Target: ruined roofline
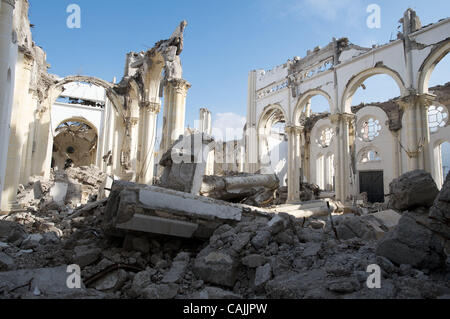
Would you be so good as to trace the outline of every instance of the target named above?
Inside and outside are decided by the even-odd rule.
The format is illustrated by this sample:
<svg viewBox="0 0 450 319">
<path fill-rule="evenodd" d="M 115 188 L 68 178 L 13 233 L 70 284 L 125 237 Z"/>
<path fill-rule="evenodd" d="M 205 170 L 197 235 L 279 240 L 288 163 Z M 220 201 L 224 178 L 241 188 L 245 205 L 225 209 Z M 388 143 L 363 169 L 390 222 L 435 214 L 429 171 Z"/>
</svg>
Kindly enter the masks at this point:
<svg viewBox="0 0 450 319">
<path fill-rule="evenodd" d="M 349 41 L 349 38 L 344 37 L 337 39 L 335 38 L 323 48 L 319 46 L 316 47 L 312 50 L 308 50 L 306 56 L 302 58 L 296 55 L 292 60 L 290 59 L 285 63 L 268 70 L 261 69 L 255 70 L 260 76 L 259 80 L 262 80 L 267 75 L 273 74 L 282 68 L 290 65 L 289 74 L 306 71 L 318 64 L 322 63 L 329 59 L 338 59 L 334 61 L 334 67 L 338 67 L 344 65 L 348 62 L 363 57 L 367 54 L 371 54 L 378 50 L 382 50 L 403 40 L 402 38 L 405 33 L 405 29 L 397 35 L 397 38 L 386 43 L 373 45 L 371 48 L 360 46 Z M 450 22 L 450 18 L 446 18 L 422 27 L 408 34 L 410 37 L 414 37 L 432 28 L 438 27 L 440 25 Z M 360 54 L 349 59 L 340 61 L 340 56 L 343 52 L 354 49 L 355 50 L 360 51 Z M 405 13 L 409 10 L 413 12 L 413 17 L 418 19 L 420 21 L 414 10 L 408 9 Z M 404 17 L 398 22 L 402 23 Z"/>
<path fill-rule="evenodd" d="M 392 102 L 396 102 L 401 99 L 401 96 L 398 96 L 383 102 L 376 102 L 360 103 L 362 104 L 352 106 L 352 111 L 353 113 L 357 113 L 358 111 L 364 107 L 371 106 L 384 106 L 382 105 L 392 104 Z M 432 87 L 429 88 L 429 91 L 433 94 L 446 91 L 446 90 L 450 91 L 450 82 L 448 82 L 442 85 L 439 85 Z"/>
</svg>

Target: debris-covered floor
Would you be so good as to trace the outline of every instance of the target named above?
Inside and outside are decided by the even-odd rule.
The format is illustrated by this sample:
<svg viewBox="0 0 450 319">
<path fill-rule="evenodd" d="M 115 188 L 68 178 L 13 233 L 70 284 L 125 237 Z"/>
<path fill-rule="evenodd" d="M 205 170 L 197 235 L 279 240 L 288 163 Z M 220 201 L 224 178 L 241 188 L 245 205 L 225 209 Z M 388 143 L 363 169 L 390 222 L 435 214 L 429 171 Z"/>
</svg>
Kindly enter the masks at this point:
<svg viewBox="0 0 450 319">
<path fill-rule="evenodd" d="M 104 199 L 105 176 L 93 167 L 70 168 L 64 173 L 56 173 L 50 181 L 35 179 L 19 190 L 19 199 L 28 209 L 0 217 L 0 298 L 147 298 L 151 299 L 300 298 L 450 298 L 449 245 L 450 175 L 440 195 L 427 174 L 418 170 L 407 174 L 391 184 L 392 197 L 389 207 L 401 212 L 388 211 L 360 216 L 350 214 L 316 218 L 298 218 L 286 213 L 254 213 L 244 210 L 239 220 L 226 220 L 214 230 L 209 238 L 181 238 L 123 230 L 113 237 L 105 226 L 106 210 L 115 193 Z M 71 289 L 67 283 L 69 264 L 81 266 L 82 289 Z M 368 289 L 368 265 L 379 265 L 381 269 L 381 289 Z M 410 195 L 418 189 L 429 189 L 415 196 Z M 54 201 L 63 193 L 63 201 Z"/>
</svg>

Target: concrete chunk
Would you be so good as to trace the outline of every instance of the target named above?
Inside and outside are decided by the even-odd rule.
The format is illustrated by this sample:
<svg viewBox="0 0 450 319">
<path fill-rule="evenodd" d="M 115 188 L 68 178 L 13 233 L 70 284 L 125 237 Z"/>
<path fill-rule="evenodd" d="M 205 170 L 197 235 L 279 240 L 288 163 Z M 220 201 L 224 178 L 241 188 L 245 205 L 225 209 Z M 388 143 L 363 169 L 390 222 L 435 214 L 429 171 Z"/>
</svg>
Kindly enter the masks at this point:
<svg viewBox="0 0 450 319">
<path fill-rule="evenodd" d="M 141 203 L 156 210 L 179 212 L 200 217 L 205 217 L 209 219 L 216 218 L 239 221 L 241 219 L 242 209 L 228 204 L 224 202 L 215 202 L 201 197 L 179 192 L 172 191 L 155 187 L 151 187 L 148 189 L 142 189 L 139 193 L 139 199 Z"/>
<path fill-rule="evenodd" d="M 156 234 L 159 234 L 184 238 L 192 238 L 195 232 L 198 228 L 197 224 L 182 221 L 166 219 L 158 217 L 136 214 L 130 221 L 121 224 L 117 224 L 116 227 L 120 229 L 138 231 Z"/>
</svg>

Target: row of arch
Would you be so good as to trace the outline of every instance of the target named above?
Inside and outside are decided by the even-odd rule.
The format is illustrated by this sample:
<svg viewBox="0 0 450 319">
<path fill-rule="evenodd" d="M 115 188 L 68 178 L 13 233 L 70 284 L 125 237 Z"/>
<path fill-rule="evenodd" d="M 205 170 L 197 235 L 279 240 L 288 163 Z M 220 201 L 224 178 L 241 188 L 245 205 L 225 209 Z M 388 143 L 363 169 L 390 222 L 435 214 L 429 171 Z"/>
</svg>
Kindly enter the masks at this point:
<svg viewBox="0 0 450 319">
<path fill-rule="evenodd" d="M 386 66 L 378 66 L 362 71 L 351 79 L 347 85 L 340 104 L 343 106 L 343 112 L 349 113 L 352 105 L 352 99 L 355 93 L 367 79 L 376 75 L 386 75 L 395 81 L 402 97 L 409 95 L 410 91 L 406 87 L 405 82 L 397 72 Z M 278 111 L 282 113 L 285 120 L 293 125 L 300 125 L 300 120 L 305 112 L 305 108 L 308 102 L 315 96 L 320 96 L 326 99 L 332 112 L 330 113 L 339 113 L 338 107 L 336 107 L 332 97 L 332 93 L 320 88 L 314 88 L 302 93 L 294 109 L 293 116 L 291 119 L 279 103 L 267 106 L 264 110 L 258 122 L 259 129 L 267 124 L 265 122 L 273 111 Z M 450 51 L 450 41 L 446 41 L 445 43 L 439 46 L 431 52 L 425 60 L 419 70 L 417 94 L 424 94 L 429 93 L 429 82 L 432 74 L 435 68 L 439 63 Z"/>
<path fill-rule="evenodd" d="M 309 116 L 308 107 L 308 103 L 316 96 L 321 96 L 326 100 L 333 114 L 340 113 L 337 106 L 333 103 L 335 99 L 326 91 L 320 88 L 315 88 L 305 92 L 299 97 L 293 110 L 292 117 L 287 114 L 285 109 L 278 103 L 269 105 L 265 107 L 257 123 L 259 154 L 260 158 L 271 152 L 267 147 L 267 138 L 270 127 L 278 121 L 284 123 L 284 125 L 292 127 L 301 127 L 304 123 L 304 119 Z M 361 72 L 349 80 L 342 97 L 340 104 L 346 113 L 351 113 L 352 100 L 356 92 L 364 83 L 368 79 L 376 75 L 385 75 L 394 80 L 398 87 L 400 92 L 400 98 L 410 96 L 411 92 L 406 87 L 405 83 L 397 72 L 385 66 L 378 66 Z M 450 51 L 450 41 L 447 41 L 433 49 L 420 67 L 417 79 L 418 94 L 425 94 L 429 93 L 429 84 L 431 76 L 435 68 L 439 63 Z M 329 155 L 318 152 L 315 154 L 307 154 L 307 159 L 303 158 L 304 165 L 309 166 L 316 166 L 315 178 L 308 176 L 308 180 L 318 180 L 320 185 L 330 190 L 329 183 L 331 179 L 328 177 L 330 170 L 330 165 L 327 166 Z M 375 145 L 360 148 L 355 156 L 357 164 L 376 163 L 388 163 L 390 159 L 386 159 L 380 156 L 381 152 Z M 442 151 L 440 150 L 445 143 L 450 141 L 448 138 L 428 146 L 430 149 L 425 152 L 440 152 L 442 157 Z M 431 163 L 432 168 L 434 165 L 434 175 L 438 180 L 437 163 Z M 310 175 L 310 167 L 301 168 L 307 171 L 306 175 Z M 356 138 L 361 138 L 361 132 L 355 132 Z M 371 132 L 369 128 L 367 134 L 379 134 L 376 132 Z M 367 136 L 366 142 L 370 142 L 371 137 Z M 311 133 L 311 140 L 315 139 L 315 135 Z M 314 125 L 318 126 L 324 123 L 319 122 Z M 336 168 L 335 158 L 332 165 Z M 436 162 L 436 156 L 430 160 Z M 438 184 L 442 182 L 442 173 Z M 334 126 L 329 122 L 330 129 Z M 401 172 L 395 172 L 394 176 L 399 174 Z M 395 152 L 395 147 L 390 150 Z M 428 124 L 428 118 L 426 115 L 426 121 Z M 363 119 L 358 119 L 359 123 Z M 376 125 L 380 124 L 379 120 Z M 285 158 L 289 157 L 288 153 Z M 393 145 L 397 143 L 393 141 Z M 298 165 L 297 161 L 294 165 Z M 323 170 L 319 168 L 323 166 Z M 298 150 L 295 151 L 298 155 Z"/>
</svg>

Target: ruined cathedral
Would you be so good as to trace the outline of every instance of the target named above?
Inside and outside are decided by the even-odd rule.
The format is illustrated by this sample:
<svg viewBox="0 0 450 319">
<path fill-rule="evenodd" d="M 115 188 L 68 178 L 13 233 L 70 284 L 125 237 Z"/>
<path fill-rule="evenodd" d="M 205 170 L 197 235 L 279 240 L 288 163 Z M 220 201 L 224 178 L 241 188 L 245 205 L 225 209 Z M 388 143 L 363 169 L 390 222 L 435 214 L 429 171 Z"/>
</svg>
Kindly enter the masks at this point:
<svg viewBox="0 0 450 319">
<path fill-rule="evenodd" d="M 191 84 L 184 77 L 181 60 L 187 21 L 182 21 L 174 31 L 145 52 L 131 52 L 126 55 L 123 79 L 111 81 L 82 75 L 60 77 L 50 73 L 44 50 L 33 41 L 28 14 L 29 0 L 0 0 L 0 195 L 1 211 L 0 242 L 0 278 L 14 286 L 20 286 L 18 273 L 8 278 L 8 272 L 20 271 L 23 267 L 15 256 L 18 251 L 30 255 L 47 245 L 61 246 L 61 259 L 81 266 L 86 286 L 82 296 L 119 292 L 120 297 L 172 298 L 176 296 L 301 298 L 306 297 L 335 297 L 340 295 L 373 297 L 355 276 L 345 286 L 332 270 L 340 261 L 327 253 L 333 242 L 358 238 L 367 249 L 367 258 L 378 258 L 401 274 L 401 265 L 410 265 L 411 269 L 433 269 L 449 267 L 449 181 L 443 173 L 442 145 L 450 142 L 450 83 L 428 87 L 433 68 L 450 52 L 450 18 L 423 27 L 417 13 L 408 8 L 401 20 L 402 28 L 396 39 L 386 44 L 367 48 L 352 43 L 346 38 L 334 39 L 325 47 L 317 47 L 270 70 L 251 70 L 248 79 L 247 121 L 242 139 L 224 142 L 212 138 L 211 111 L 199 109 L 200 128 L 192 129 L 185 127 L 186 102 Z M 393 78 L 401 95 L 386 102 L 353 105 L 353 95 L 370 77 L 381 74 Z M 149 239 L 153 235 L 175 238 L 209 240 L 208 245 L 197 255 L 183 253 L 179 242 L 173 248 Z M 315 271 L 316 290 L 292 284 L 299 272 Z M 120 249 L 137 253 L 122 253 L 99 243 L 107 236 L 125 239 Z M 136 268 L 148 273 L 148 265 L 152 266 L 153 283 L 144 287 L 133 272 Z M 329 112 L 314 113 L 310 101 L 320 95 L 328 102 Z M 423 237 L 421 244 L 409 243 L 400 226 Z M 401 285 L 381 297 L 406 296 Z M 0 283 L 0 296 L 14 297 L 21 292 L 5 289 Z M 42 282 L 38 290 L 51 296 L 59 284 L 47 288 Z M 127 262 L 133 266 L 108 272 L 106 267 Z M 158 143 L 157 116 L 163 116 L 162 134 Z M 449 288 L 436 283 L 437 291 L 448 294 Z M 321 264 L 327 270 L 319 274 L 313 266 Z M 37 270 L 45 277 L 47 263 Z M 73 296 L 62 287 L 57 293 Z M 289 269 L 297 269 L 295 277 L 289 276 Z M 181 280 L 190 281 L 186 288 L 180 284 Z M 80 231 L 90 229 L 91 238 Z"/>
</svg>

